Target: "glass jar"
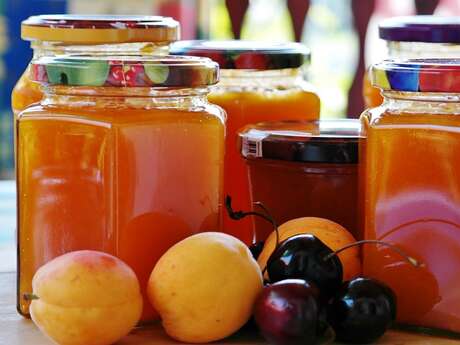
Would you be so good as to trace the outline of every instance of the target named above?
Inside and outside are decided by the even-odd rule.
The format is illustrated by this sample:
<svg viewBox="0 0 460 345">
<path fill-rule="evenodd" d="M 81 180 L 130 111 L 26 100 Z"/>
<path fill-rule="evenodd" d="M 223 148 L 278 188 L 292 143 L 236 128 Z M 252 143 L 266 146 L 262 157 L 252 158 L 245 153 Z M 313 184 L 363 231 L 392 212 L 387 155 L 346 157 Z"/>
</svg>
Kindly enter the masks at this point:
<svg viewBox="0 0 460 345">
<path fill-rule="evenodd" d="M 136 57 L 73 57 L 43 57 L 32 62 L 31 73 L 33 80 L 45 85 L 45 96 L 40 104 L 31 106 L 19 114 L 17 162 L 18 189 L 18 310 L 24 315 L 28 313 L 28 305 L 22 294 L 31 291 L 31 279 L 39 267 L 55 257 L 70 251 L 85 249 L 100 250 L 117 256 L 128 264 L 138 276 L 144 297 L 148 278 L 157 260 L 172 245 L 188 236 L 201 231 L 215 231 L 220 228 L 223 180 L 224 139 L 225 131 L 223 110 L 207 101 L 208 86 L 217 82 L 218 65 L 208 59 L 183 57 Z M 149 302 L 145 299 L 143 321 L 156 317 Z"/>
<path fill-rule="evenodd" d="M 21 35 L 24 40 L 31 41 L 31 46 L 33 50 L 33 60 L 42 56 L 55 56 L 61 54 L 81 53 L 100 54 L 134 54 L 138 55 L 167 54 L 169 50 L 169 44 L 179 38 L 179 23 L 171 18 L 155 16 L 119 16 L 87 15 L 42 15 L 33 16 L 22 22 L 21 29 Z M 29 66 L 23 75 L 17 83 L 12 93 L 12 108 L 15 115 L 31 104 L 39 101 L 43 98 L 43 93 L 38 84 L 31 81 L 28 75 L 29 71 Z"/>
<path fill-rule="evenodd" d="M 387 241 L 394 244 L 418 261 L 419 265 L 415 267 L 402 256 L 387 246 L 364 245 L 364 274 L 387 283 L 396 293 L 398 303 L 397 318 L 398 323 L 444 330 L 460 333 L 460 296 L 457 289 L 460 284 L 460 222 L 460 177 L 458 173 L 458 165 L 460 154 L 460 60 L 434 59 L 416 60 L 385 61 L 372 67 L 373 85 L 382 90 L 384 101 L 380 107 L 369 109 L 361 115 L 363 133 L 368 139 L 362 143 L 361 181 L 364 205 L 364 226 L 366 239 Z"/>
<path fill-rule="evenodd" d="M 382 21 L 379 26 L 379 37 L 386 41 L 388 58 L 392 59 L 417 58 L 460 58 L 460 18 L 456 17 L 447 17 L 427 15 L 395 17 Z M 365 103 L 367 107 L 375 107 L 381 104 L 383 100 L 379 89 L 372 86 L 370 82 L 368 74 L 365 74 L 363 85 L 363 92 Z"/>
<path fill-rule="evenodd" d="M 360 125 L 358 120 L 323 120 L 319 121 L 290 121 L 261 123 L 244 127 L 239 133 L 241 153 L 247 164 L 251 198 L 251 202 L 262 202 L 268 209 L 278 224 L 300 217 L 320 217 L 329 219 L 340 224 L 358 237 L 358 180 L 357 176 L 358 166 L 358 143 L 360 135 Z M 255 217 L 256 241 L 263 241 L 274 230 L 270 223 Z"/>
<path fill-rule="evenodd" d="M 314 120 L 319 118 L 320 110 L 320 101 L 312 86 L 304 79 L 303 68 L 309 63 L 310 55 L 309 50 L 303 45 L 295 43 L 270 43 L 243 41 L 185 41 L 172 44 L 171 54 L 182 54 L 208 57 L 219 63 L 221 70 L 221 78 L 219 84 L 213 87 L 208 99 L 226 110 L 227 116 L 227 127 L 224 194 L 232 197 L 235 209 L 251 209 L 248 180 L 245 164 L 237 147 L 238 130 L 248 124 L 264 121 L 291 120 Z M 224 214 L 224 231 L 239 238 L 249 245 L 255 237 L 251 219 L 235 221 Z"/>
</svg>

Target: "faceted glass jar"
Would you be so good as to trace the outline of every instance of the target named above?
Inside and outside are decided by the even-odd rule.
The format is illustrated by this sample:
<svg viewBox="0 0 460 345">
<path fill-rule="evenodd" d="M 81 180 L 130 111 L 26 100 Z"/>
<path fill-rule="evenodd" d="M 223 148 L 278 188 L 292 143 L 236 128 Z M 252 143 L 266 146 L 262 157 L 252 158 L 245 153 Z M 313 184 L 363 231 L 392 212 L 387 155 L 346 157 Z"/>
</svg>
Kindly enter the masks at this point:
<svg viewBox="0 0 460 345">
<path fill-rule="evenodd" d="M 141 62 L 123 60 L 118 57 L 116 61 L 40 59 L 31 65 L 34 78 L 47 85 L 44 98 L 40 104 L 29 107 L 18 115 L 17 173 L 18 177 L 18 310 L 26 316 L 28 312 L 28 304 L 22 294 L 31 291 L 31 280 L 36 270 L 51 259 L 70 251 L 88 249 L 103 251 L 119 257 L 133 269 L 139 279 L 144 298 L 148 278 L 156 262 L 169 247 L 188 236 L 203 231 L 215 231 L 220 229 L 223 179 L 224 141 L 225 130 L 223 110 L 207 102 L 208 85 L 217 82 L 217 65 L 206 59 L 192 59 L 180 66 L 180 59 L 150 58 Z M 102 72 L 107 66 L 112 71 L 121 70 L 126 81 L 134 70 L 135 86 L 123 86 L 110 79 L 110 73 Z M 156 315 L 145 297 L 142 321 L 154 319 Z M 81 66 L 87 66 L 90 72 L 86 74 Z M 99 73 L 104 77 L 98 80 L 93 76 Z"/>
<path fill-rule="evenodd" d="M 320 100 L 313 88 L 304 78 L 304 68 L 309 62 L 310 53 L 305 46 L 293 43 L 271 43 L 236 41 L 187 41 L 174 44 L 171 49 L 172 54 L 207 56 L 220 64 L 221 70 L 221 80 L 211 91 L 209 98 L 211 102 L 222 107 L 227 112 L 227 125 L 225 171 L 224 194 L 232 197 L 233 204 L 236 209 L 248 210 L 254 208 L 250 201 L 249 186 L 246 167 L 237 146 L 238 130 L 246 125 L 263 121 L 296 120 L 317 120 L 320 114 Z M 224 231 L 239 238 L 248 244 L 253 242 L 255 234 L 251 219 L 233 220 L 225 213 L 224 218 Z"/>
<path fill-rule="evenodd" d="M 33 60 L 43 56 L 55 56 L 61 54 L 86 54 L 97 55 L 101 54 L 130 55 L 152 55 L 167 54 L 169 50 L 169 44 L 177 40 L 179 36 L 179 23 L 168 17 L 148 16 L 101 16 L 85 15 L 81 16 L 69 15 L 44 15 L 40 16 L 33 16 L 22 22 L 22 38 L 31 42 L 31 46 L 33 50 Z M 30 65 L 17 83 L 12 93 L 12 109 L 15 116 L 29 105 L 40 101 L 43 96 L 40 86 L 29 79 Z"/>
<path fill-rule="evenodd" d="M 454 263 L 460 262 L 460 177 L 458 173 L 460 152 L 460 89 L 458 83 L 451 83 L 460 71 L 460 60 L 451 61 L 431 59 L 394 62 L 385 62 L 372 66 L 373 84 L 382 90 L 384 101 L 381 106 L 367 110 L 361 116 L 363 134 L 368 139 L 362 142 L 360 179 L 364 210 L 364 239 L 387 241 L 395 245 L 419 262 L 416 267 L 404 257 L 386 246 L 365 245 L 363 263 L 364 274 L 387 283 L 396 293 L 398 303 L 397 320 L 401 324 L 445 330 L 460 333 L 460 297 L 457 292 L 460 281 L 460 267 Z"/>
<path fill-rule="evenodd" d="M 382 21 L 379 26 L 379 36 L 386 41 L 387 49 L 387 59 L 393 59 L 424 58 L 460 58 L 460 20 L 456 17 L 448 17 L 425 15 L 417 16 L 395 17 Z M 366 73 L 364 77 L 363 88 L 363 94 L 366 107 L 376 107 L 382 104 L 383 99 L 379 89 L 372 86 L 370 82 L 369 75 Z"/>
</svg>

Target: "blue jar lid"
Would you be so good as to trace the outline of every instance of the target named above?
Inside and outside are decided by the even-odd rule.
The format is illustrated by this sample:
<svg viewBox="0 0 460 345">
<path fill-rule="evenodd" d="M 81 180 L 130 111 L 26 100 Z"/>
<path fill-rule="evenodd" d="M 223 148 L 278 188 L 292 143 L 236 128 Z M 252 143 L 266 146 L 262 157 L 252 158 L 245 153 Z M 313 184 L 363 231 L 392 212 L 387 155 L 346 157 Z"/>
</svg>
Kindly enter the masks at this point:
<svg viewBox="0 0 460 345">
<path fill-rule="evenodd" d="M 379 26 L 379 37 L 385 40 L 392 41 L 417 42 L 436 43 L 460 43 L 460 17 L 450 17 L 426 15 L 421 15 L 417 16 L 406 16 L 390 18 L 382 21 Z"/>
<path fill-rule="evenodd" d="M 436 59 L 431 59 L 385 60 L 371 66 L 371 81 L 373 85 L 383 90 L 390 90 L 408 92 L 428 92 L 451 93 L 460 93 L 460 59 Z"/>
</svg>

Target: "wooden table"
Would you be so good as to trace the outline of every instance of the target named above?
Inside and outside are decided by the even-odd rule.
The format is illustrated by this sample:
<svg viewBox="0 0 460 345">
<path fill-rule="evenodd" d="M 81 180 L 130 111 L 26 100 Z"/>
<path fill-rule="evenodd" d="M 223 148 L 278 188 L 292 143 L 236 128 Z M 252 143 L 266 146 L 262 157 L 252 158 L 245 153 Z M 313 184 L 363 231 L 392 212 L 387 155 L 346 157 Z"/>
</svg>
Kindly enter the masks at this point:
<svg viewBox="0 0 460 345">
<path fill-rule="evenodd" d="M 40 333 L 31 320 L 27 320 L 18 315 L 15 308 L 15 273 L 0 273 L 0 345 L 51 345 L 52 343 Z M 384 345 L 460 345 L 460 340 L 456 340 L 440 338 L 417 334 L 397 331 L 389 331 L 385 335 L 377 344 Z M 121 345 L 160 345 L 179 344 L 168 338 L 162 330 L 159 324 L 136 330 L 116 344 Z M 245 345 L 262 345 L 267 343 L 264 340 L 255 334 L 239 334 L 223 341 L 217 342 L 212 344 Z"/>
</svg>

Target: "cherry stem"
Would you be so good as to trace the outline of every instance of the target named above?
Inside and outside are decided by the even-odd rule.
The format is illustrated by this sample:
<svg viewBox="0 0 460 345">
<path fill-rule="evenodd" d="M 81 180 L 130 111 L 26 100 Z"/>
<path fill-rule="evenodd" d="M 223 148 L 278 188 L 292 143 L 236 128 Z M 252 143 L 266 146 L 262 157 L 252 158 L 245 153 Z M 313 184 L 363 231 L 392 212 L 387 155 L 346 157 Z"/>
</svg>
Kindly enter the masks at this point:
<svg viewBox="0 0 460 345">
<path fill-rule="evenodd" d="M 279 235 L 278 226 L 276 222 L 266 207 L 262 202 L 254 202 L 254 204 L 262 209 L 270 220 L 271 223 L 275 231 L 276 237 L 276 249 L 279 245 Z"/>
<path fill-rule="evenodd" d="M 365 244 L 372 244 L 383 245 L 389 247 L 405 259 L 412 265 L 415 267 L 420 267 L 424 265 L 414 258 L 408 255 L 401 249 L 395 245 L 390 243 L 377 240 L 361 240 L 345 246 L 329 254 L 324 257 L 324 262 L 343 251 L 353 247 Z"/>
<path fill-rule="evenodd" d="M 258 212 L 252 211 L 248 212 L 238 211 L 234 211 L 232 207 L 232 204 L 231 197 L 227 195 L 225 201 L 225 203 L 226 209 L 230 218 L 234 220 L 239 220 L 246 217 L 247 216 L 257 216 L 261 217 L 267 221 L 271 223 L 272 222 L 270 218 L 263 214 Z"/>
<path fill-rule="evenodd" d="M 32 293 L 24 293 L 23 296 L 23 298 L 27 301 L 37 300 L 40 299 L 38 296 Z"/>
<path fill-rule="evenodd" d="M 254 204 L 263 210 L 265 214 L 254 211 L 247 212 L 239 211 L 233 211 L 231 198 L 228 194 L 225 199 L 225 206 L 230 218 L 234 220 L 239 220 L 247 216 L 258 216 L 271 223 L 275 231 L 276 235 L 276 243 L 275 250 L 280 246 L 278 226 L 276 222 L 266 207 L 262 202 L 254 202 Z M 267 265 L 262 272 L 263 275 L 267 269 Z"/>
</svg>

